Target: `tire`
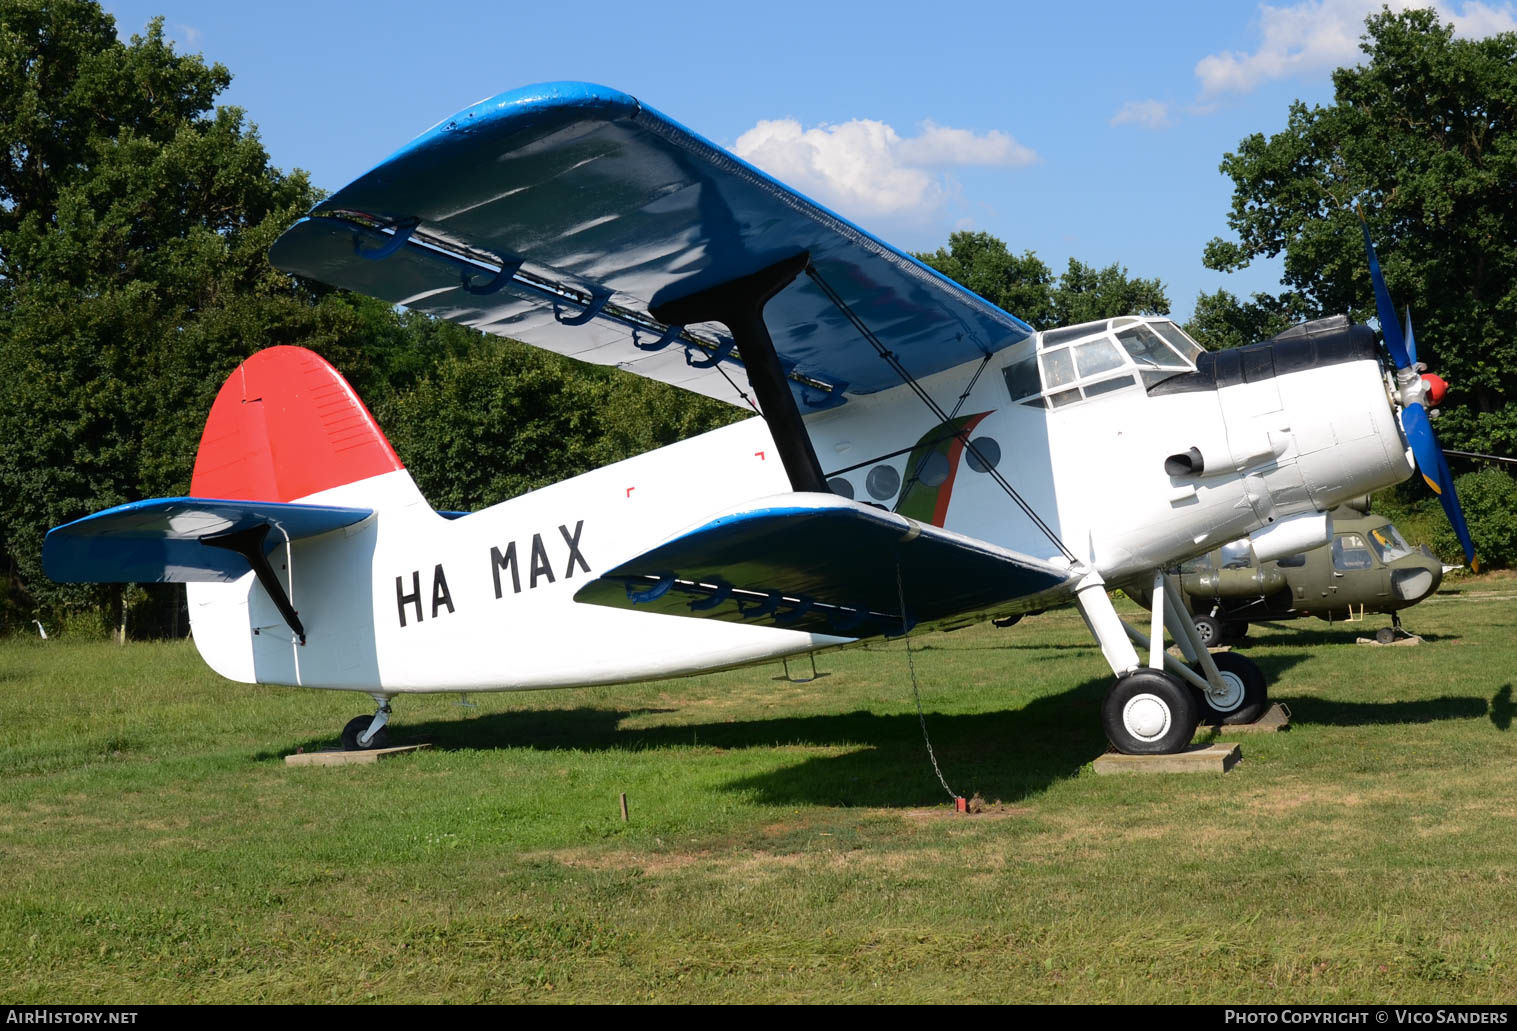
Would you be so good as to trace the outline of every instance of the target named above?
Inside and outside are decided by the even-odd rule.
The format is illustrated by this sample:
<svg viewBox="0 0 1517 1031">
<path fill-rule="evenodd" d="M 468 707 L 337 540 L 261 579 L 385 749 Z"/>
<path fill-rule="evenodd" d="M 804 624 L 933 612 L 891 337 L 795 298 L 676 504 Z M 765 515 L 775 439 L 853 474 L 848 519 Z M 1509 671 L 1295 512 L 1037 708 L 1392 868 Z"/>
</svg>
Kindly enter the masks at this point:
<svg viewBox="0 0 1517 1031">
<path fill-rule="evenodd" d="M 1193 617 L 1193 623 L 1204 647 L 1214 647 L 1221 644 L 1224 636 L 1224 631 L 1221 621 L 1210 615 L 1198 614 Z"/>
<path fill-rule="evenodd" d="M 370 750 L 388 747 L 388 737 L 387 728 L 381 728 L 367 746 L 359 745 L 358 737 L 365 732 L 373 721 L 373 715 L 364 715 L 353 718 L 343 728 L 341 739 L 343 750 L 348 751 Z"/>
<path fill-rule="evenodd" d="M 1384 645 L 1394 644 L 1396 638 L 1396 632 L 1394 628 L 1390 627 L 1383 627 L 1376 631 L 1375 639 L 1379 644 Z"/>
<path fill-rule="evenodd" d="M 1223 638 L 1230 642 L 1240 642 L 1246 639 L 1249 629 L 1249 623 L 1241 620 L 1225 621 L 1222 626 Z"/>
<path fill-rule="evenodd" d="M 1258 666 L 1246 657 L 1235 652 L 1213 654 L 1213 659 L 1230 690 L 1221 697 L 1199 690 L 1194 691 L 1201 718 L 1208 723 L 1230 725 L 1253 723 L 1259 719 L 1268 707 L 1266 679 Z"/>
<path fill-rule="evenodd" d="M 1190 689 L 1168 674 L 1150 669 L 1141 669 L 1119 678 L 1108 691 L 1101 710 L 1102 725 L 1110 744 L 1119 752 L 1130 754 L 1172 754 L 1183 750 L 1189 743 L 1196 729 L 1198 712 L 1197 703 Z"/>
</svg>

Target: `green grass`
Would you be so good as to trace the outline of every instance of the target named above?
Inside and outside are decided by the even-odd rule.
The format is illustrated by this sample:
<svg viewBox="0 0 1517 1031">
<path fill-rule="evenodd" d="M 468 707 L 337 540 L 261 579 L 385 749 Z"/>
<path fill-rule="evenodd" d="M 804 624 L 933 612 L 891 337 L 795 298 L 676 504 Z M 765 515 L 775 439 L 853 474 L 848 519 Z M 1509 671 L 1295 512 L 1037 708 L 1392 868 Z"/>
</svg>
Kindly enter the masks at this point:
<svg viewBox="0 0 1517 1031">
<path fill-rule="evenodd" d="M 1353 647 L 1361 628 L 1308 621 L 1260 629 L 1249 649 L 1295 716 L 1290 733 L 1241 738 L 1245 760 L 1229 775 L 1095 777 L 1088 765 L 1103 749 L 1096 710 L 1110 676 L 1072 611 L 912 639 L 932 739 L 950 785 L 992 803 L 978 816 L 953 815 L 924 755 L 902 644 L 880 644 L 819 656 L 823 678 L 802 685 L 774 679 L 778 666 L 644 685 L 550 693 L 397 699 L 394 738 L 434 742 L 433 750 L 367 767 L 286 768 L 282 754 L 330 745 L 343 722 L 369 707 L 363 696 L 228 684 L 207 672 L 188 643 L 127 645 L 18 638 L 0 641 L 0 974 L 10 1002 L 845 1001 L 1508 1001 L 1517 996 L 1517 754 L 1512 732 L 1517 579 L 1468 579 L 1406 615 L 1427 643 L 1411 648 Z M 629 794 L 631 822 L 620 821 L 618 793 Z"/>
</svg>

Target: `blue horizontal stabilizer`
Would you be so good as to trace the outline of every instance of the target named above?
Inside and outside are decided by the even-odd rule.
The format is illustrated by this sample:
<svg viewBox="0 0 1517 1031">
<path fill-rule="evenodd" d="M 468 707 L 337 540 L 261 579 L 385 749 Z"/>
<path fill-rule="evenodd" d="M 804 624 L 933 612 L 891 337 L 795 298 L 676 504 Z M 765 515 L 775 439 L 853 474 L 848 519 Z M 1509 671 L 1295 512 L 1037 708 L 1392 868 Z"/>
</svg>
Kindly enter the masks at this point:
<svg viewBox="0 0 1517 1031">
<path fill-rule="evenodd" d="M 280 544 L 353 525 L 373 515 L 371 509 L 315 505 L 180 497 L 147 500 L 114 507 L 48 531 L 43 550 L 44 571 L 58 582 L 230 582 L 250 572 L 249 561 L 235 550 L 209 545 L 205 541 L 267 525 L 271 529 L 264 541 L 265 554 Z"/>
<path fill-rule="evenodd" d="M 845 499 L 815 494 L 792 494 L 769 499 L 714 519 L 604 573 L 575 594 L 575 601 L 674 615 L 693 616 L 856 638 L 899 634 L 913 625 L 943 622 L 967 614 L 996 612 L 1017 601 L 1059 594 L 1072 577 L 1067 569 Z"/>
</svg>

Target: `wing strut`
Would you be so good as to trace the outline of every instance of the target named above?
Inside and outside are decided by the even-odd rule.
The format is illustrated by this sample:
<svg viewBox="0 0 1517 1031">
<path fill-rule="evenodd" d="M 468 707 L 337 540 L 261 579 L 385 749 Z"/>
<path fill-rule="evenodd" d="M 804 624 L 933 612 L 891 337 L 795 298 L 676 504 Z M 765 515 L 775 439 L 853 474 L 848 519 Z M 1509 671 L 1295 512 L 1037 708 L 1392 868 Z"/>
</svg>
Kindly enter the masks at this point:
<svg viewBox="0 0 1517 1031">
<path fill-rule="evenodd" d="M 713 321 L 724 323 L 731 332 L 794 491 L 801 492 L 830 493 L 763 317 L 763 310 L 768 301 L 797 277 L 810 264 L 809 252 L 803 252 L 751 274 L 687 296 L 653 304 L 649 309 L 654 318 L 668 325 L 685 325 Z"/>
<path fill-rule="evenodd" d="M 275 574 L 264 552 L 264 543 L 271 525 L 264 523 L 249 528 L 219 535 L 201 538 L 201 543 L 207 546 L 226 549 L 243 556 L 247 561 L 286 622 L 297 636 L 299 644 L 304 645 L 306 641 L 306 633 L 287 593 Z"/>
<path fill-rule="evenodd" d="M 815 265 L 808 263 L 803 269 L 833 304 L 854 326 L 878 354 L 936 417 L 943 423 L 950 423 L 951 419 L 902 364 L 896 355 L 884 346 L 877 337 L 823 277 Z M 961 429 L 956 434 L 968 452 L 987 468 L 993 479 L 1055 547 L 1072 563 L 1078 562 L 1077 558 L 1052 529 L 1021 496 L 992 463 L 981 454 L 966 432 Z"/>
</svg>

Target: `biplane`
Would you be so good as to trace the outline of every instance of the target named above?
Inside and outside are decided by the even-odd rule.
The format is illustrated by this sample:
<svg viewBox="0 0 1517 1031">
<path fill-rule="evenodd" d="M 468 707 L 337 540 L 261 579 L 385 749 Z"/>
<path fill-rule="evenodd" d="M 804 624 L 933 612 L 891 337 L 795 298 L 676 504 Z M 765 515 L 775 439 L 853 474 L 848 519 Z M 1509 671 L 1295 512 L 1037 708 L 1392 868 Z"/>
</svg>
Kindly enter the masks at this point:
<svg viewBox="0 0 1517 1031">
<path fill-rule="evenodd" d="M 755 417 L 456 518 L 432 510 L 358 397 L 336 370 L 310 351 L 278 346 L 252 355 L 223 385 L 206 423 L 188 497 L 133 502 L 52 530 L 45 565 L 57 580 L 186 581 L 195 643 L 210 666 L 232 680 L 367 692 L 378 708 L 344 728 L 348 748 L 382 745 L 392 698 L 414 692 L 520 690 L 643 680 L 753 664 L 875 638 L 1076 604 L 1115 677 L 1100 714 L 1111 744 L 1128 753 L 1182 749 L 1204 710 L 1233 721 L 1255 716 L 1268 694 L 1262 673 L 1243 656 L 1208 653 L 1187 615 L 1172 572 L 1176 563 L 1242 537 L 1262 560 L 1329 542 L 1331 507 L 1421 471 L 1443 494 L 1467 547 L 1471 548 L 1422 404 L 1425 385 L 1384 299 L 1385 353 L 1368 327 L 1325 321 L 1245 349 L 1209 354 L 1167 318 L 1121 317 L 1040 332 L 628 95 L 588 83 L 554 83 L 503 93 L 447 118 L 317 206 L 273 245 L 277 268 L 590 362 L 622 369 L 755 410 Z M 1146 584 L 1162 601 L 1141 629 L 1119 619 L 1107 591 L 1125 583 Z M 1167 627 L 1185 660 L 1165 654 Z"/>
</svg>

